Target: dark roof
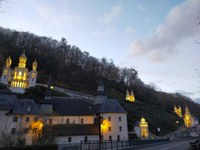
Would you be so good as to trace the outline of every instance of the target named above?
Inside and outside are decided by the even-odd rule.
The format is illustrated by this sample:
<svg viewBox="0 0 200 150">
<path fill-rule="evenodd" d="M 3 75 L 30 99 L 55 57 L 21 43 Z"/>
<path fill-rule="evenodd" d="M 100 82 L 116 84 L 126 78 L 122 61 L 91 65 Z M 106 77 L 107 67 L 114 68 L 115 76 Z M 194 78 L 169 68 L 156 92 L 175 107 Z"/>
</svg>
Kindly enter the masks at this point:
<svg viewBox="0 0 200 150">
<path fill-rule="evenodd" d="M 76 124 L 63 124 L 61 125 L 45 125 L 43 129 L 43 131 L 42 131 L 44 136 L 67 136 L 71 135 L 69 136 L 76 135 L 98 135 L 99 133 L 99 126 L 96 124 L 82 124 L 84 125 Z"/>
<path fill-rule="evenodd" d="M 37 105 L 33 99 L 18 99 L 16 95 L 16 94 L 5 93 L 4 91 L 4 93 L 0 93 L 0 110 L 4 110 L 6 109 L 10 110 L 9 114 L 14 114 L 18 115 L 25 114 L 23 115 L 30 114 L 39 114 L 39 109 Z M 30 107 L 29 109 L 27 108 Z"/>
<path fill-rule="evenodd" d="M 94 109 L 94 113 L 126 113 L 125 109 L 122 107 L 116 99 L 105 99 L 102 104 L 99 104 L 95 105 L 93 111 Z"/>
<path fill-rule="evenodd" d="M 52 98 L 52 100 L 54 112 L 58 114 L 59 115 L 77 116 L 82 115 L 92 115 L 92 111 L 90 105 L 87 103 L 82 99 L 66 98 Z"/>
</svg>

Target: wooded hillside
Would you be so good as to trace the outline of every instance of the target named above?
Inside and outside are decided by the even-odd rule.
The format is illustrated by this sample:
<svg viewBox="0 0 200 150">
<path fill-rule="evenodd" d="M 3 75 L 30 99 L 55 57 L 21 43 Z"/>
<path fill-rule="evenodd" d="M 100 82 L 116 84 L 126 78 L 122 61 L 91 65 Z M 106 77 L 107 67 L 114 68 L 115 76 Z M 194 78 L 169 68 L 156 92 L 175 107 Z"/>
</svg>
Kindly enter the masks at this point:
<svg viewBox="0 0 200 150">
<path fill-rule="evenodd" d="M 136 99 L 140 102 L 146 104 L 140 106 L 146 106 L 146 105 L 155 107 L 174 116 L 172 112 L 174 105 L 180 105 L 183 109 L 187 105 L 194 116 L 200 118 L 200 106 L 194 102 L 189 98 L 177 93 L 168 93 L 157 91 L 152 87 L 143 83 L 141 79 L 139 78 L 137 70 L 133 68 L 121 68 L 115 65 L 111 59 L 103 58 L 99 59 L 92 56 L 87 52 L 83 51 L 76 46 L 68 44 L 67 40 L 63 38 L 59 41 L 49 37 L 38 36 L 27 32 L 20 32 L 0 27 L 0 70 L 1 72 L 5 64 L 5 59 L 10 55 L 12 59 L 12 63 L 11 67 L 15 67 L 17 65 L 19 57 L 25 49 L 28 60 L 27 63 L 27 67 L 31 69 L 32 62 L 37 58 L 38 66 L 38 82 L 43 83 L 47 83 L 49 74 L 52 74 L 53 84 L 54 85 L 90 94 L 95 94 L 99 80 L 102 80 L 105 85 L 107 95 L 111 97 L 115 97 L 121 100 L 122 103 L 129 112 L 129 116 L 135 116 L 127 103 L 124 103 L 125 95 L 127 89 L 133 89 Z M 134 124 L 135 119 L 129 117 L 130 122 Z M 140 118 L 143 114 L 138 113 L 136 118 Z M 134 107 L 134 103 L 130 105 Z M 149 111 L 152 110 L 148 108 Z"/>
</svg>

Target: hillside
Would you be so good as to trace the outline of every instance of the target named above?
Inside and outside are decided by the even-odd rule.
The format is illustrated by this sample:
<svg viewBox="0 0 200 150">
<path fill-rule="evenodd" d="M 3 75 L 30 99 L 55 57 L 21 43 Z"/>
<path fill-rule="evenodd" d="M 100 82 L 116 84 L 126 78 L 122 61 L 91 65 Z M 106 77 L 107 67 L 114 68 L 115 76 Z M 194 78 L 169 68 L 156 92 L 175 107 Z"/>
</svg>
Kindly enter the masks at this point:
<svg viewBox="0 0 200 150">
<path fill-rule="evenodd" d="M 59 87 L 62 87 L 81 92 L 94 95 L 96 91 L 97 84 L 101 79 L 104 83 L 106 88 L 106 92 L 109 97 L 117 97 L 128 112 L 129 128 L 130 130 L 133 124 L 143 116 L 146 118 L 150 125 L 150 131 L 155 134 L 158 134 L 156 128 L 161 127 L 161 134 L 165 134 L 178 128 L 179 125 L 175 124 L 175 121 L 179 118 L 173 113 L 172 113 L 174 105 L 180 105 L 183 109 L 187 105 L 191 111 L 192 114 L 199 118 L 200 118 L 200 105 L 195 103 L 189 98 L 176 93 L 168 93 L 157 91 L 152 87 L 143 83 L 141 79 L 139 78 L 137 70 L 133 68 L 121 68 L 115 65 L 113 61 L 106 58 L 98 59 L 92 56 L 90 56 L 88 52 L 82 51 L 76 46 L 69 45 L 66 39 L 62 37 L 61 41 L 58 41 L 49 37 L 42 37 L 26 32 L 20 32 L 8 29 L 0 28 L 0 72 L 5 64 L 5 59 L 10 55 L 12 59 L 12 67 L 16 66 L 18 62 L 18 58 L 22 51 L 26 49 L 26 54 L 28 58 L 27 68 L 31 68 L 31 62 L 37 59 L 38 65 L 38 83 L 47 83 L 49 74 L 52 74 L 53 83 L 52 84 Z M 134 103 L 129 103 L 124 101 L 125 95 L 127 89 L 132 89 L 138 102 Z M 41 89 L 37 89 L 36 95 L 31 95 L 32 97 L 36 98 L 44 96 L 40 92 Z"/>
</svg>

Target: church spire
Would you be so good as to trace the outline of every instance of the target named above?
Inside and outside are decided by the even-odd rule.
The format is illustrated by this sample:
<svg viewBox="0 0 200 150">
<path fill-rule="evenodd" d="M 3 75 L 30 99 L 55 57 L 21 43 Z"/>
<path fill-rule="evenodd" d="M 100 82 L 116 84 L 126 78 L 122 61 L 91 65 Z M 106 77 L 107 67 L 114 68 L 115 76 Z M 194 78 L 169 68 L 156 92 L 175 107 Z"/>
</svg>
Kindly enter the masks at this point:
<svg viewBox="0 0 200 150">
<path fill-rule="evenodd" d="M 35 60 L 32 65 L 32 70 L 35 70 L 36 72 L 37 68 L 37 61 Z"/>
<path fill-rule="evenodd" d="M 9 68 L 10 68 L 10 67 L 12 63 L 12 59 L 11 61 L 10 55 L 6 60 L 6 67 Z"/>
<path fill-rule="evenodd" d="M 18 67 L 21 68 L 26 68 L 26 64 L 27 58 L 24 50 L 23 53 L 19 58 L 19 62 Z"/>
</svg>

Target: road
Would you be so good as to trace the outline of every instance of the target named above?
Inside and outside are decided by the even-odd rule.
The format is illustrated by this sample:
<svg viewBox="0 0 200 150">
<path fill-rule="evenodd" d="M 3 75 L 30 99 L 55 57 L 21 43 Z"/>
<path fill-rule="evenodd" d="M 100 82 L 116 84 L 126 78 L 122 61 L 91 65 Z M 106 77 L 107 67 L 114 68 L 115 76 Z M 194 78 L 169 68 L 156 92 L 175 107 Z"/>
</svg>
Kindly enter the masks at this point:
<svg viewBox="0 0 200 150">
<path fill-rule="evenodd" d="M 185 141 L 177 141 L 164 144 L 153 146 L 148 147 L 144 148 L 139 149 L 141 150 L 188 150 L 190 146 L 189 147 L 189 142 L 192 140 L 187 140 Z"/>
</svg>

